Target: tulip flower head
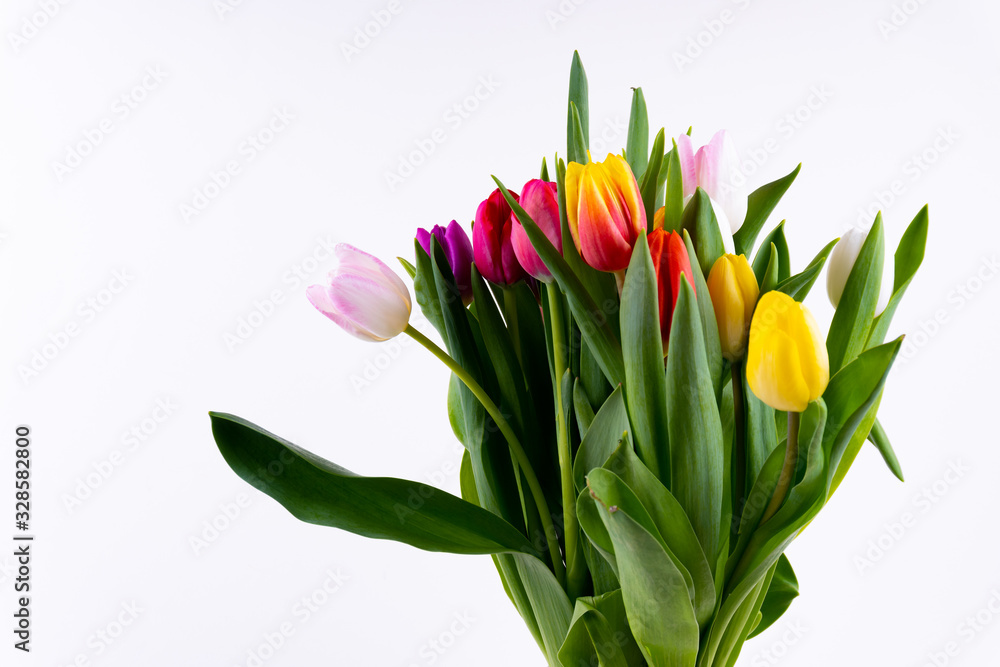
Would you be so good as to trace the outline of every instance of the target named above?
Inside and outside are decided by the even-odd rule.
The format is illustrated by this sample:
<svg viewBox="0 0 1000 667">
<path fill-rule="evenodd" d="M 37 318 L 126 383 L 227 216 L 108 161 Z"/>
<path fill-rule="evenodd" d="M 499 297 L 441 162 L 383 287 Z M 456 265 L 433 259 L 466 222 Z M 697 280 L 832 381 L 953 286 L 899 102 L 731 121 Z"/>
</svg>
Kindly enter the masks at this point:
<svg viewBox="0 0 1000 667">
<path fill-rule="evenodd" d="M 782 292 L 769 291 L 760 298 L 752 320 L 747 352 L 747 381 L 753 393 L 765 403 L 775 409 L 792 412 L 803 412 L 809 403 L 822 395 L 829 381 L 829 360 L 826 346 L 812 313 L 803 305 Z"/>
<path fill-rule="evenodd" d="M 718 326 L 723 357 L 732 362 L 742 358 L 746 350 L 748 334 L 752 315 L 758 299 L 759 289 L 756 277 L 744 255 L 723 254 L 715 263 L 708 276 L 707 283 Z"/>
<path fill-rule="evenodd" d="M 694 152 L 690 137 L 686 134 L 679 135 L 676 143 L 681 168 L 685 204 L 700 186 L 712 201 L 713 209 L 720 226 L 724 244 L 728 252 L 732 246 L 731 236 L 742 226 L 747 213 L 748 199 L 742 186 L 745 179 L 740 168 L 739 157 L 732 139 L 725 130 L 721 130 L 713 136 L 711 141 Z"/>
<path fill-rule="evenodd" d="M 619 156 L 609 154 L 604 162 L 591 162 L 585 165 L 572 162 L 568 164 L 566 176 L 567 213 L 570 232 L 583 260 L 592 267 L 605 272 L 620 272 L 627 268 L 635 242 L 646 227 L 646 215 L 636 179 L 627 163 Z"/>
<path fill-rule="evenodd" d="M 416 239 L 424 250 L 430 255 L 431 249 L 430 239 L 432 235 L 444 251 L 453 274 L 464 304 L 469 305 L 473 299 L 473 294 L 471 282 L 471 267 L 474 259 L 472 243 L 462 226 L 453 219 L 446 228 L 436 224 L 430 231 L 421 228 L 416 231 Z"/>
<path fill-rule="evenodd" d="M 561 225 L 559 215 L 556 184 L 538 179 L 532 179 L 522 188 L 519 203 L 558 251 L 562 253 Z M 514 252 L 519 263 L 528 274 L 543 282 L 549 283 L 553 280 L 551 274 L 534 249 L 522 225 L 512 212 L 512 230 L 511 239 Z"/>
<path fill-rule="evenodd" d="M 682 276 L 694 288 L 690 258 L 683 240 L 676 232 L 666 232 L 662 228 L 649 233 L 648 241 L 657 279 L 660 325 L 664 355 L 666 355 L 673 314 L 680 293 Z"/>
<path fill-rule="evenodd" d="M 838 307 L 846 284 L 855 263 L 868 236 L 870 230 L 852 226 L 839 240 L 830 255 L 827 266 L 827 288 L 828 296 L 834 308 Z M 891 264 L 892 258 L 887 256 L 883 269 L 883 281 L 876 312 L 881 312 L 887 305 L 892 292 L 892 282 L 893 268 Z"/>
<path fill-rule="evenodd" d="M 325 284 L 307 287 L 307 297 L 313 306 L 349 333 L 363 340 L 375 342 L 385 341 L 398 335 L 407 328 L 411 309 L 411 302 L 408 289 L 399 276 L 377 258 L 347 244 L 338 244 L 333 251 L 338 262 L 337 268 L 330 272 Z"/>
<path fill-rule="evenodd" d="M 505 286 L 512 285 L 525 278 L 527 274 L 519 263 L 514 251 L 511 238 L 512 232 L 512 211 L 498 188 L 478 206 L 473 229 L 473 241 L 475 265 L 483 277 L 496 284 Z M 519 201 L 518 194 L 511 192 L 513 199 Z"/>
</svg>

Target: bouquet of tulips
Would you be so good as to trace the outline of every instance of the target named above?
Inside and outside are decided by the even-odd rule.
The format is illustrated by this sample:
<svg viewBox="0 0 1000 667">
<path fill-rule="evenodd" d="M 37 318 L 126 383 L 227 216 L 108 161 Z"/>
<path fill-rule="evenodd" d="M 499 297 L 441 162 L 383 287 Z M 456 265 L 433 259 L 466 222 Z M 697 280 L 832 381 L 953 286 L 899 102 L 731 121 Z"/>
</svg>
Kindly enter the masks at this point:
<svg viewBox="0 0 1000 667">
<path fill-rule="evenodd" d="M 351 334 L 378 342 L 404 333 L 416 339 L 451 370 L 446 413 L 465 450 L 461 465 L 461 498 L 416 481 L 356 475 L 240 418 L 213 412 L 214 439 L 232 470 L 303 520 L 433 551 L 491 555 L 504 588 L 551 665 L 733 666 L 744 642 L 774 624 L 798 593 L 795 574 L 783 552 L 831 498 L 864 443 L 870 440 L 901 480 L 899 464 L 876 416 L 886 377 L 902 341 L 884 342 L 893 314 L 923 258 L 928 222 L 926 206 L 906 229 L 895 255 L 892 296 L 879 312 L 885 243 L 881 219 L 822 248 L 801 272 L 793 273 L 782 221 L 757 244 L 758 236 L 799 169 L 746 195 L 732 142 L 723 131 L 696 152 L 687 133 L 667 144 L 662 129 L 651 145 L 642 89 L 634 89 L 627 143 L 622 152 L 595 163 L 588 152 L 587 79 L 577 54 L 570 75 L 567 163 L 559 158 L 515 194 L 500 182 L 476 211 L 471 240 L 458 222 L 416 231 L 414 262 L 401 259 L 421 310 L 445 343 L 446 351 L 410 324 L 411 294 L 399 276 L 378 259 L 344 244 L 336 251 L 340 264 L 326 283 L 308 288 L 311 304 Z M 837 309 L 825 337 L 804 301 L 829 258 L 828 293 Z"/>
</svg>

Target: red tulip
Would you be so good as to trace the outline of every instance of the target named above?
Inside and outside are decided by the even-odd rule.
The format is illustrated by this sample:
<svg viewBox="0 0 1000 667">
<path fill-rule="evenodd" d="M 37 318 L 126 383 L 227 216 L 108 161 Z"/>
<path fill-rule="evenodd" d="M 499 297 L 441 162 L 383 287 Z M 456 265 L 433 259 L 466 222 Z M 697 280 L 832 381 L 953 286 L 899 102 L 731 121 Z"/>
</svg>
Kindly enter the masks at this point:
<svg viewBox="0 0 1000 667">
<path fill-rule="evenodd" d="M 662 229 L 656 229 L 648 234 L 648 242 L 657 278 L 660 324 L 664 352 L 666 356 L 673 313 L 679 296 L 682 273 L 693 289 L 692 268 L 685 244 L 677 232 L 667 232 Z"/>
<path fill-rule="evenodd" d="M 482 276 L 494 284 L 508 286 L 526 278 L 527 274 L 518 261 L 512 243 L 512 211 L 498 188 L 477 208 L 473 233 L 473 244 L 475 265 Z M 511 192 L 513 199 L 518 201 L 518 194 Z"/>
</svg>

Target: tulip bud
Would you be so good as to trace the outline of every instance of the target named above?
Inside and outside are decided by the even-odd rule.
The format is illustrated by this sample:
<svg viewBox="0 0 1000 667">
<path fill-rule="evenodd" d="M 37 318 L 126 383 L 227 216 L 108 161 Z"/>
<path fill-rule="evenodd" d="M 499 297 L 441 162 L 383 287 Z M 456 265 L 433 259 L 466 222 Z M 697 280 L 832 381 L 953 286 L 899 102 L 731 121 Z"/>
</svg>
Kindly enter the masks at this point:
<svg viewBox="0 0 1000 667">
<path fill-rule="evenodd" d="M 556 184 L 533 178 L 522 188 L 519 203 L 558 251 L 562 253 L 562 242 Z M 548 283 L 552 282 L 551 274 L 534 249 L 523 227 L 512 213 L 512 243 L 515 255 L 519 263 L 528 274 L 541 281 Z"/>
<path fill-rule="evenodd" d="M 473 261 L 473 249 L 470 239 L 462 226 L 453 219 L 446 228 L 436 224 L 430 232 L 421 228 L 416 231 L 416 239 L 427 254 L 431 252 L 430 241 L 432 234 L 443 250 L 453 274 L 464 304 L 469 305 L 473 299 L 473 294 L 471 282 L 471 268 Z"/>
<path fill-rule="evenodd" d="M 847 281 L 868 235 L 869 230 L 853 227 L 844 234 L 834 248 L 830 255 L 827 266 L 827 289 L 829 298 L 834 308 L 838 307 Z M 887 304 L 892 292 L 892 281 L 888 277 L 893 275 L 891 263 L 891 258 L 886 258 L 883 270 L 883 281 L 876 312 L 881 312 Z"/>
<path fill-rule="evenodd" d="M 411 301 L 406 285 L 392 270 L 377 258 L 346 244 L 338 244 L 334 251 L 339 266 L 329 273 L 326 284 L 307 287 L 307 297 L 313 306 L 349 333 L 364 341 L 380 342 L 397 336 L 407 328 L 411 309 Z"/>
<path fill-rule="evenodd" d="M 765 403 L 775 409 L 792 412 L 804 412 L 809 403 L 822 395 L 829 381 L 829 360 L 826 346 L 811 312 L 802 304 L 780 291 L 769 291 L 760 298 L 752 319 L 747 354 L 747 381 L 753 393 Z"/>
<path fill-rule="evenodd" d="M 686 202 L 700 186 L 710 198 L 727 248 L 731 245 L 731 237 L 742 225 L 747 214 L 748 199 L 743 186 L 745 180 L 740 167 L 739 157 L 733 142 L 725 130 L 719 130 L 709 143 L 694 153 L 690 137 L 686 134 L 680 135 L 677 140 L 678 157 L 681 165 L 683 189 Z"/>
<path fill-rule="evenodd" d="M 681 274 L 694 289 L 690 259 L 684 242 L 676 232 L 666 232 L 662 228 L 649 232 L 648 241 L 657 280 L 660 324 L 664 355 L 666 354 L 673 314 L 679 295 Z"/>
<path fill-rule="evenodd" d="M 588 265 L 601 271 L 618 272 L 626 269 L 631 258 L 632 249 L 639 235 L 646 227 L 646 215 L 637 182 L 627 163 L 619 156 L 609 154 L 604 162 L 592 162 L 585 165 L 572 162 L 568 165 L 566 175 L 567 213 L 569 226 L 573 240 L 583 259 Z"/>
<path fill-rule="evenodd" d="M 716 261 L 709 274 L 707 282 L 718 326 L 723 357 L 732 363 L 743 357 L 746 350 L 748 333 L 752 316 L 759 294 L 759 288 L 756 277 L 744 255 L 725 254 Z"/>
<path fill-rule="evenodd" d="M 525 278 L 526 274 L 515 255 L 511 240 L 512 228 L 512 211 L 498 188 L 477 208 L 473 233 L 473 243 L 475 264 L 481 275 L 489 281 L 499 285 L 512 285 Z M 511 192 L 513 199 L 518 202 L 518 194 Z"/>
</svg>

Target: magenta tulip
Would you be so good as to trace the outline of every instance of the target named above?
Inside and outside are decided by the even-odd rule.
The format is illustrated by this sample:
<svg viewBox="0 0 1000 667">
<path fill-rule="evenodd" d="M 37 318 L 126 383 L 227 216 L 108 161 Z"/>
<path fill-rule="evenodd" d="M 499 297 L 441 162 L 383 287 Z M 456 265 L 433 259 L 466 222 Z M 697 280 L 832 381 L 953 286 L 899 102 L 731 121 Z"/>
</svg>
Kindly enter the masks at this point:
<svg viewBox="0 0 1000 667">
<path fill-rule="evenodd" d="M 453 274 L 464 304 L 469 305 L 473 299 L 473 294 L 471 282 L 471 269 L 474 258 L 472 244 L 465 230 L 457 221 L 453 220 L 445 227 L 436 224 L 430 231 L 421 228 L 416 231 L 416 239 L 427 254 L 431 252 L 430 241 L 432 234 L 443 250 Z"/>
<path fill-rule="evenodd" d="M 526 183 L 521 192 L 519 203 L 558 251 L 562 253 L 562 243 L 556 184 L 538 179 L 534 179 Z M 512 213 L 512 244 L 516 258 L 525 271 L 535 278 L 547 283 L 553 281 L 551 274 L 534 249 L 523 227 Z"/>
<path fill-rule="evenodd" d="M 473 241 L 475 265 L 482 276 L 491 282 L 499 285 L 508 286 L 526 278 L 527 274 L 516 257 L 511 240 L 512 228 L 511 209 L 498 188 L 477 208 L 473 233 Z M 511 191 L 512 196 L 516 202 L 519 196 Z"/>
</svg>

